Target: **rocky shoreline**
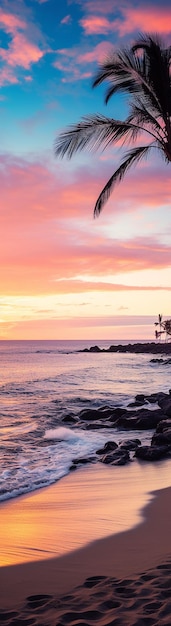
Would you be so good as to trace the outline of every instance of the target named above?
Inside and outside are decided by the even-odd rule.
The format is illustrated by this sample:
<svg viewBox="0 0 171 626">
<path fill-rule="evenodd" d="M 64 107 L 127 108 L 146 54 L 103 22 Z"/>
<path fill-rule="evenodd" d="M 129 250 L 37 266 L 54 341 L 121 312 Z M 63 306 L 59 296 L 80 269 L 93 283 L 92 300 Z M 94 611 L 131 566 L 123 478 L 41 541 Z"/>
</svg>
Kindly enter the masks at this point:
<svg viewBox="0 0 171 626">
<path fill-rule="evenodd" d="M 161 342 L 157 343 L 153 342 L 141 343 L 131 343 L 123 345 L 122 344 L 116 345 L 112 345 L 108 348 L 101 348 L 97 345 L 77 351 L 80 352 L 91 352 L 99 353 L 103 352 L 108 353 L 114 352 L 123 353 L 129 352 L 127 353 L 144 354 L 156 354 L 171 355 L 171 343 L 163 343 Z"/>
<path fill-rule="evenodd" d="M 73 459 L 70 469 L 71 471 L 84 464 L 100 462 L 114 466 L 123 465 L 132 461 L 134 457 L 149 462 L 171 458 L 171 389 L 168 393 L 160 392 L 149 395 L 143 394 L 136 394 L 135 401 L 130 403 L 127 408 L 123 407 L 117 407 L 103 406 L 98 409 L 83 409 L 76 417 L 72 414 L 65 416 L 63 423 L 79 428 L 89 430 L 109 429 L 119 430 L 131 431 L 131 439 L 121 440 L 118 445 L 115 441 L 106 441 L 103 449 L 98 449 L 94 455 L 88 457 Z M 140 439 L 132 438 L 132 431 L 139 431 L 152 430 L 151 444 L 146 446 L 142 445 Z M 157 407 L 152 408 L 152 404 L 157 404 Z"/>
</svg>

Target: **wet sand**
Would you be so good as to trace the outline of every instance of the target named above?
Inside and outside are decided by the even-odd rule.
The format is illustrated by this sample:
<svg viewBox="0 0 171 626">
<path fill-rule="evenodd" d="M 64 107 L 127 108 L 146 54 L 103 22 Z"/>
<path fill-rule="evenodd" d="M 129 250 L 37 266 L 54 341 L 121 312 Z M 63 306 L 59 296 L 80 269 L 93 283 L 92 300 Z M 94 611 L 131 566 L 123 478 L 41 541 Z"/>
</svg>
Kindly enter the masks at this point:
<svg viewBox="0 0 171 626">
<path fill-rule="evenodd" d="M 75 624 L 85 626 L 96 622 L 101 626 L 114 625 L 137 626 L 171 624 L 171 616 L 171 488 L 167 487 L 147 496 L 147 484 L 156 484 L 158 474 L 158 486 L 163 487 L 167 479 L 169 485 L 170 461 L 163 464 L 151 465 L 139 464 L 140 472 L 144 472 L 144 482 L 137 478 L 137 488 L 134 484 L 135 502 L 138 496 L 138 482 L 144 484 L 144 488 L 139 490 L 139 502 L 144 497 L 145 508 L 139 513 L 133 506 L 130 516 L 131 525 L 134 518 L 135 527 L 125 531 L 121 525 L 122 533 L 115 529 L 116 533 L 106 537 L 101 533 L 102 538 L 85 545 L 86 539 L 81 540 L 84 547 L 74 550 L 74 544 L 67 553 L 57 557 L 39 559 L 25 563 L 1 567 L 0 572 L 0 622 L 15 626 L 22 624 L 39 624 L 50 625 Z M 13 503 L 4 504 L 1 508 L 1 551 L 3 544 L 3 530 L 5 519 L 4 514 L 9 520 L 10 505 L 18 506 L 34 497 L 34 508 L 37 501 L 37 516 L 40 509 L 40 494 L 43 502 L 45 493 L 50 496 L 51 487 L 31 496 L 19 498 Z M 88 481 L 88 473 L 93 492 L 92 472 L 80 470 L 70 481 L 68 476 L 65 480 L 72 500 L 73 498 L 71 483 L 79 481 L 85 496 L 85 485 Z M 99 500 L 99 515 L 102 519 L 105 508 Z M 130 510 L 131 503 L 134 499 L 132 491 L 131 500 L 127 500 L 127 510 Z M 106 491 L 105 479 L 101 477 L 101 489 Z M 61 480 L 61 489 L 66 492 L 65 482 Z M 49 527 L 51 524 L 51 511 L 49 511 Z M 106 483 L 110 480 L 107 468 Z M 18 547 L 21 538 L 18 530 Z M 111 509 L 106 516 L 111 517 Z M 85 508 L 82 513 L 85 520 Z M 110 484 L 110 501 L 111 499 L 111 482 Z M 97 491 L 97 480 L 94 489 Z M 89 506 L 90 512 L 94 509 Z M 52 488 L 57 490 L 57 485 Z"/>
</svg>

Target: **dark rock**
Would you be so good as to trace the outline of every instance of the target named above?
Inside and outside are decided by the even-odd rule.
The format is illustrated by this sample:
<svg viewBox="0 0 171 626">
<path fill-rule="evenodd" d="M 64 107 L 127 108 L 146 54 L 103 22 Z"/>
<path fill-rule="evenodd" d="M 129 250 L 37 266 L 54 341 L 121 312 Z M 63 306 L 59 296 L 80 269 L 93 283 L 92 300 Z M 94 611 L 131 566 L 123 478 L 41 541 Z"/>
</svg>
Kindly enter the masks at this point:
<svg viewBox="0 0 171 626">
<path fill-rule="evenodd" d="M 105 416 L 104 411 L 99 409 L 84 409 L 80 412 L 79 417 L 81 420 L 90 421 L 102 419 L 104 420 Z"/>
<path fill-rule="evenodd" d="M 142 460 L 151 461 L 155 461 L 159 460 L 163 458 L 167 458 L 168 452 L 168 447 L 166 446 L 158 446 L 160 447 L 154 446 L 141 446 L 136 449 L 135 453 L 135 457 L 136 457 Z"/>
<path fill-rule="evenodd" d="M 146 354 L 152 354 L 171 355 L 171 343 L 151 342 L 142 343 L 138 342 L 136 343 L 131 343 L 123 345 L 122 344 L 116 345 L 111 345 L 108 349 L 100 348 L 97 345 L 93 346 L 88 349 L 87 348 L 77 351 L 80 352 L 102 352 L 109 353 L 113 352 L 117 353 L 117 352 L 121 353 Z"/>
<path fill-rule="evenodd" d="M 106 454 L 100 458 L 100 461 L 103 463 L 112 465 L 124 465 L 130 461 L 130 458 L 129 453 L 127 450 L 123 450 L 117 449 L 117 450 L 112 451 L 108 454 Z"/>
<path fill-rule="evenodd" d="M 149 403 L 158 403 L 159 405 L 159 401 L 163 398 L 168 397 L 164 392 L 156 392 L 158 393 L 149 394 L 151 395 L 146 395 L 146 399 L 147 399 Z"/>
<path fill-rule="evenodd" d="M 118 407 L 117 407 L 113 409 L 112 408 L 110 416 L 108 420 L 110 422 L 114 422 L 112 423 L 116 422 L 117 419 L 121 416 L 127 413 L 127 409 Z"/>
<path fill-rule="evenodd" d="M 157 433 L 161 433 L 169 428 L 171 428 L 171 419 L 165 419 L 163 420 L 157 425 L 156 430 Z"/>
<path fill-rule="evenodd" d="M 152 438 L 151 445 L 156 446 L 170 445 L 171 447 L 171 428 L 169 428 L 159 433 L 154 433 L 153 437 Z"/>
<path fill-rule="evenodd" d="M 119 447 L 118 446 L 116 442 L 112 441 L 107 441 L 109 442 L 106 442 L 103 448 L 96 451 L 96 454 L 101 455 L 102 453 L 102 455 L 108 452 L 109 451 L 114 450 Z"/>
<path fill-rule="evenodd" d="M 137 401 L 144 402 L 146 397 L 144 394 L 138 394 L 135 396 L 135 400 Z"/>
<path fill-rule="evenodd" d="M 121 449 L 132 450 L 136 450 L 137 447 L 141 445 L 141 441 L 137 438 L 137 439 L 126 440 L 119 442 L 119 448 Z"/>
<path fill-rule="evenodd" d="M 139 407 L 147 401 L 145 400 L 141 401 L 137 400 L 134 402 L 132 402 L 128 404 L 128 408 L 131 407 L 129 408 Z"/>
<path fill-rule="evenodd" d="M 72 465 L 70 466 L 70 470 L 73 470 L 77 468 L 77 466 L 79 466 L 89 464 L 95 461 L 95 457 L 93 456 L 94 457 L 82 458 L 75 459 L 72 461 Z"/>
<path fill-rule="evenodd" d="M 108 406 L 106 406 L 102 407 L 104 406 L 100 407 L 101 408 L 97 410 L 101 412 L 99 413 L 107 419 L 109 418 L 109 420 L 112 414 L 113 416 L 113 412 L 116 410 L 114 409 L 113 408 Z M 124 409 L 123 410 L 124 412 Z"/>
<path fill-rule="evenodd" d="M 63 419 L 62 417 L 62 422 L 67 423 L 77 423 L 77 418 L 72 415 L 66 415 Z"/>
<path fill-rule="evenodd" d="M 169 417 L 171 417 L 171 396 L 169 395 L 165 395 L 165 397 L 163 397 L 159 398 L 158 403 L 159 405 L 162 409 L 164 413 L 165 414 Z"/>
<path fill-rule="evenodd" d="M 141 430 L 152 429 L 156 428 L 157 424 L 161 421 L 162 417 L 162 411 L 159 409 L 154 410 L 154 411 L 146 409 L 140 409 L 133 412 L 128 411 L 126 415 L 120 417 L 117 421 L 116 426 L 132 430 L 136 429 Z"/>
</svg>

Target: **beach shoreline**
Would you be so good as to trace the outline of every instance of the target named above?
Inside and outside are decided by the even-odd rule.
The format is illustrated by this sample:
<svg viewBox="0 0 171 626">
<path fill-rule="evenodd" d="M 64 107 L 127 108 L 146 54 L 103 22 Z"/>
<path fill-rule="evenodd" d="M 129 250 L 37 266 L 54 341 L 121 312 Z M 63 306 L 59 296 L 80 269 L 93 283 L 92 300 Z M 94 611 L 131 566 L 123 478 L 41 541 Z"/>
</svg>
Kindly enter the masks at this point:
<svg viewBox="0 0 171 626">
<path fill-rule="evenodd" d="M 110 598 L 115 586 L 122 583 L 115 582 L 132 578 L 132 599 L 137 593 L 136 587 L 140 576 L 139 586 L 146 584 L 146 595 L 149 593 L 149 603 L 155 588 L 147 588 L 148 582 L 157 576 L 158 584 L 160 586 L 159 574 L 168 575 L 171 552 L 170 520 L 171 516 L 171 487 L 165 487 L 150 494 L 136 526 L 125 531 L 96 540 L 79 549 L 55 558 L 44 560 L 38 560 L 22 564 L 0 567 L 0 605 L 3 616 L 9 610 L 9 620 L 4 623 L 13 624 L 10 612 L 17 612 L 18 620 L 24 615 L 31 616 L 36 613 L 36 624 L 52 624 L 63 623 L 61 613 L 66 611 L 69 601 L 62 596 L 68 594 L 72 597 L 71 605 L 78 602 L 78 592 L 84 598 L 86 592 L 86 606 L 94 601 L 97 611 L 97 597 L 92 600 L 91 587 L 100 586 L 99 592 L 102 597 L 104 588 L 106 597 Z M 26 601 L 27 597 L 41 595 L 42 599 L 35 600 L 39 605 L 34 607 L 34 601 Z M 39 616 L 39 608 L 44 605 L 44 614 L 47 621 L 42 621 L 42 608 Z M 88 577 L 96 577 L 95 581 L 84 583 Z M 117 607 L 113 608 L 113 615 L 117 616 Z M 122 624 L 134 624 L 128 619 Z M 153 567 L 153 574 L 148 574 L 147 571 Z M 85 620 L 81 617 L 82 609 L 80 609 L 80 623 Z M 46 595 L 51 595 L 51 599 L 43 599 Z M 81 471 L 77 473 L 83 476 L 85 472 Z M 103 624 L 104 615 L 102 610 L 102 620 Z M 4 505 L 4 509 L 8 510 L 8 506 Z M 105 579 L 98 579 L 99 575 Z M 108 615 L 111 617 L 111 608 Z M 50 488 L 46 488 L 47 494 Z M 66 623 L 72 623 L 72 619 Z M 34 494 L 35 500 L 38 495 Z M 47 619 L 48 614 L 52 616 Z M 106 615 L 108 611 L 106 606 Z"/>
</svg>

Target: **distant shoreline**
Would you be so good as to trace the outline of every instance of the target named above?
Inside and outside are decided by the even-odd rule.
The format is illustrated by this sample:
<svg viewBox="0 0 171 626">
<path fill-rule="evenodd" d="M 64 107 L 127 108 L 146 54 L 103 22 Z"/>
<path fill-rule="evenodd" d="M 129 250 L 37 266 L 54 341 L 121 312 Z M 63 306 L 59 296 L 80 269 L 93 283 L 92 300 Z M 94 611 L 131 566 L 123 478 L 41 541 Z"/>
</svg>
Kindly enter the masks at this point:
<svg viewBox="0 0 171 626">
<path fill-rule="evenodd" d="M 78 352 L 91 352 L 96 353 L 103 352 L 107 353 L 112 352 L 119 353 L 123 352 L 124 353 L 129 352 L 127 353 L 156 354 L 164 354 L 171 355 L 171 343 L 159 343 L 151 342 L 143 343 L 137 342 L 139 343 L 128 344 L 124 345 L 120 344 L 116 345 L 112 345 L 108 348 L 101 348 L 97 345 L 79 350 Z"/>
</svg>

